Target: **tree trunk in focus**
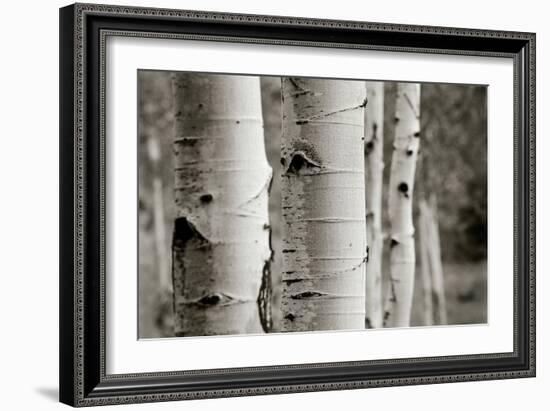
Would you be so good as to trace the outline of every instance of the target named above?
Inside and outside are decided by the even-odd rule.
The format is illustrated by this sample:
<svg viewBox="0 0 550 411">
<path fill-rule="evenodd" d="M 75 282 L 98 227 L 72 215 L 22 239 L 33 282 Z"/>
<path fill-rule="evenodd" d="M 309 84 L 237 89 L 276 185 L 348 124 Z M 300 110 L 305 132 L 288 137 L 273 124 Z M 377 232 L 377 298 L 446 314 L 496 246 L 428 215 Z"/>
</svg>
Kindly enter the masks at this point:
<svg viewBox="0 0 550 411">
<path fill-rule="evenodd" d="M 175 322 L 175 333 L 179 336 L 260 333 L 269 329 L 269 268 L 271 257 L 268 211 L 268 190 L 273 174 L 265 156 L 259 77 L 176 73 L 173 77 L 173 86 L 175 117 L 175 194 L 176 216 L 173 240 L 173 271 Z"/>
<path fill-rule="evenodd" d="M 363 151 L 364 109 L 367 101 L 365 84 L 357 81 L 327 80 L 304 78 L 282 78 L 283 109 L 282 162 L 283 252 L 282 331 L 305 331 L 347 329 L 363 329 L 365 324 L 365 273 L 366 251 L 364 157 Z"/>
</svg>

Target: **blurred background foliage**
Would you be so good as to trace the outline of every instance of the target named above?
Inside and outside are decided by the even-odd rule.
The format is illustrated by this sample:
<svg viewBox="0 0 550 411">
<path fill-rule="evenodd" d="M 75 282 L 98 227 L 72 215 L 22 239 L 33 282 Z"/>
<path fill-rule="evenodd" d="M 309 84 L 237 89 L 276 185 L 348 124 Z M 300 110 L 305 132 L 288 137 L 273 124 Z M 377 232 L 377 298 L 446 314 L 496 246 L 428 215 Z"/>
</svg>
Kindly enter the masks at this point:
<svg viewBox="0 0 550 411">
<path fill-rule="evenodd" d="M 421 143 L 415 183 L 415 199 L 436 194 L 438 201 L 438 212 L 449 324 L 486 323 L 487 315 L 487 96 L 486 86 L 424 83 L 421 90 Z M 141 338 L 172 336 L 172 304 L 170 292 L 160 290 L 155 247 L 153 209 L 153 179 L 156 172 L 162 178 L 166 255 L 170 256 L 172 226 L 175 213 L 173 202 L 173 167 L 172 158 L 173 106 L 171 90 L 171 72 L 140 71 L 138 75 L 139 105 L 138 110 L 139 136 L 139 334 Z M 278 331 L 280 326 L 281 266 L 281 215 L 280 154 L 281 112 L 280 77 L 261 77 L 261 83 L 266 155 L 273 169 L 274 178 L 269 201 L 269 212 L 272 228 L 272 246 L 274 250 L 272 269 L 274 332 Z M 384 231 L 388 231 L 387 194 L 393 141 L 396 82 L 385 82 L 384 147 L 384 192 L 383 217 Z M 422 300 L 419 270 L 418 268 L 411 325 L 422 325 Z M 161 155 L 160 167 L 155 167 L 149 155 L 148 142 L 152 137 L 159 142 Z M 384 247 L 384 271 L 386 277 L 389 258 L 387 242 Z M 415 219 L 419 212 L 415 206 Z"/>
</svg>

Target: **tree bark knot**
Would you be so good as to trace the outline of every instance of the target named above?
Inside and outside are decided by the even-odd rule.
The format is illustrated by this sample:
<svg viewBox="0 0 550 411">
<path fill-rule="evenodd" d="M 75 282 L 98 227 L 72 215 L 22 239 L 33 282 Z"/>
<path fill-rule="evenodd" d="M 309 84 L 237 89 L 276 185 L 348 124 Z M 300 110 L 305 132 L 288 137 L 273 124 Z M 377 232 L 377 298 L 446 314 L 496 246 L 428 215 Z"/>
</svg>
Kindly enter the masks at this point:
<svg viewBox="0 0 550 411">
<path fill-rule="evenodd" d="M 215 306 L 222 306 L 239 303 L 244 301 L 233 298 L 233 297 L 223 293 L 211 293 L 204 296 L 197 300 L 188 302 L 189 305 L 193 305 L 197 306 L 201 308 L 207 308 Z"/>
<path fill-rule="evenodd" d="M 408 184 L 405 182 L 401 182 L 398 186 L 398 191 L 402 193 L 403 194 L 405 198 L 409 198 L 408 190 L 409 190 Z"/>
<path fill-rule="evenodd" d="M 310 168 L 321 168 L 321 164 L 310 157 L 303 151 L 295 151 L 292 155 L 290 163 L 286 171 L 287 174 L 291 174 L 298 175 L 303 174 L 304 171 Z"/>
<path fill-rule="evenodd" d="M 321 297 L 327 295 L 326 293 L 317 292 L 313 291 L 307 291 L 300 293 L 289 296 L 293 299 L 297 300 L 304 299 L 308 299 Z"/>
<path fill-rule="evenodd" d="M 195 238 L 202 242 L 209 243 L 209 240 L 204 237 L 197 229 L 194 224 L 189 221 L 186 217 L 180 217 L 175 220 L 174 235 L 173 234 L 174 246 L 179 248 L 184 249 L 187 242 L 192 239 Z"/>
</svg>

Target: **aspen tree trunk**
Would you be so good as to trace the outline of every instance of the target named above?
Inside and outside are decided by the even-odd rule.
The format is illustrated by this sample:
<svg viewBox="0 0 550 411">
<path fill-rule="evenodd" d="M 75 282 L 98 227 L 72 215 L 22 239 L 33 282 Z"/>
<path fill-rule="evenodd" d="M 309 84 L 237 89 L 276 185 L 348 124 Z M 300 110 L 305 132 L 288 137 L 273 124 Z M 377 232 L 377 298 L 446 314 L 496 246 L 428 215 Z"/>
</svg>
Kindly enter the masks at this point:
<svg viewBox="0 0 550 411">
<path fill-rule="evenodd" d="M 437 211 L 437 199 L 434 193 L 430 197 L 429 215 L 428 226 L 431 243 L 430 252 L 430 257 L 432 270 L 433 296 L 435 304 L 435 311 L 437 315 L 438 324 L 444 325 L 447 324 L 446 302 L 443 269 L 442 265 L 441 252 Z"/>
<path fill-rule="evenodd" d="M 420 246 L 421 267 L 423 295 L 423 311 L 424 325 L 430 326 L 434 324 L 432 295 L 433 291 L 431 278 L 432 274 L 430 269 L 431 263 L 429 254 L 430 252 L 430 242 L 428 212 L 428 206 L 424 198 L 419 201 L 419 209 L 420 213 L 418 222 Z"/>
<path fill-rule="evenodd" d="M 377 328 L 382 327 L 383 320 L 382 293 L 382 257 L 383 245 L 382 222 L 382 195 L 383 173 L 384 166 L 383 153 L 384 95 L 384 82 L 366 82 L 367 89 L 368 107 L 365 111 L 365 157 L 366 217 L 367 243 L 369 244 L 369 256 L 366 266 L 366 328 Z"/>
<path fill-rule="evenodd" d="M 415 271 L 415 250 L 413 216 L 413 195 L 414 181 L 420 134 L 420 85 L 413 83 L 398 83 L 397 88 L 395 125 L 395 133 L 389 187 L 389 212 L 391 227 L 390 262 L 390 282 L 387 293 L 385 308 L 385 326 L 402 327 L 409 326 L 412 305 Z"/>
<path fill-rule="evenodd" d="M 365 328 L 365 278 L 366 246 L 363 136 L 364 128 L 364 108 L 367 102 L 365 84 L 357 81 L 328 80 L 299 78 L 282 78 L 283 114 L 282 157 L 283 254 L 282 331 L 304 331 Z"/>
<path fill-rule="evenodd" d="M 268 218 L 268 193 L 272 172 L 265 155 L 259 77 L 177 73 L 173 75 L 173 90 L 175 101 L 175 194 L 176 216 L 173 243 L 173 272 L 175 315 L 175 332 L 177 336 L 259 333 L 268 328 L 267 302 L 269 297 L 270 229 Z"/>
</svg>

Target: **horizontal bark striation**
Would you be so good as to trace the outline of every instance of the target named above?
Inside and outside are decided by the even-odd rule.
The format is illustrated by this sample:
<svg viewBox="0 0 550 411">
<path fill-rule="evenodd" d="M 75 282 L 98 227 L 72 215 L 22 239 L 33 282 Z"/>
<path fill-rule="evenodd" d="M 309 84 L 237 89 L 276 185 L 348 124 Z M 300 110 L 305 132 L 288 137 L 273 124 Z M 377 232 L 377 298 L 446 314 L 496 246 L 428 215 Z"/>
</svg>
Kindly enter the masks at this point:
<svg viewBox="0 0 550 411">
<path fill-rule="evenodd" d="M 369 245 L 369 257 L 366 267 L 366 328 L 377 328 L 382 327 L 383 321 L 382 313 L 383 309 L 382 298 L 382 256 L 383 246 L 382 223 L 382 196 L 384 164 L 383 160 L 384 124 L 384 82 L 367 82 L 368 108 L 365 112 L 365 171 L 366 203 L 366 219 L 367 241 Z"/>
<path fill-rule="evenodd" d="M 271 253 L 269 241 L 268 200 L 268 190 L 272 173 L 265 156 L 259 79 L 253 77 L 178 73 L 173 76 L 173 88 L 175 100 L 175 132 L 174 149 L 176 222 L 173 243 L 173 273 L 176 335 L 212 335 L 254 333 L 263 332 L 258 301 L 262 284 L 269 272 Z"/>
<path fill-rule="evenodd" d="M 389 214 L 391 226 L 390 271 L 390 286 L 386 297 L 384 318 L 385 326 L 405 327 L 410 325 L 410 319 L 413 295 L 415 274 L 415 247 L 413 217 L 413 192 L 416 166 L 420 137 L 420 84 L 412 83 L 398 83 L 397 87 L 395 127 L 395 131 L 389 187 Z"/>
<path fill-rule="evenodd" d="M 283 292 L 282 297 L 283 331 L 299 331 L 364 328 L 365 300 L 364 274 L 366 255 L 364 200 L 363 112 L 367 97 L 364 83 L 352 81 L 288 78 L 282 78 L 283 99 L 282 176 L 283 237 Z"/>
</svg>

